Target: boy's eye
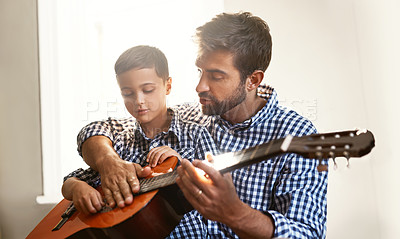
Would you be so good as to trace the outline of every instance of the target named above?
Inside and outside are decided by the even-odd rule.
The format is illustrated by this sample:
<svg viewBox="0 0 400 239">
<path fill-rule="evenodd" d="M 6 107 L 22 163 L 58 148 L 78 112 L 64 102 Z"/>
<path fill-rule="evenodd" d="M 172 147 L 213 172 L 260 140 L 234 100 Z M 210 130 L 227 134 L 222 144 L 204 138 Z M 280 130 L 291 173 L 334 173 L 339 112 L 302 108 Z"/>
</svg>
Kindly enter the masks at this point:
<svg viewBox="0 0 400 239">
<path fill-rule="evenodd" d="M 146 87 L 144 88 L 143 89 L 143 93 L 150 93 L 154 91 L 156 89 L 153 87 Z"/>
<path fill-rule="evenodd" d="M 128 97 L 133 95 L 133 92 L 131 91 L 121 91 L 121 95 L 124 97 Z"/>
</svg>

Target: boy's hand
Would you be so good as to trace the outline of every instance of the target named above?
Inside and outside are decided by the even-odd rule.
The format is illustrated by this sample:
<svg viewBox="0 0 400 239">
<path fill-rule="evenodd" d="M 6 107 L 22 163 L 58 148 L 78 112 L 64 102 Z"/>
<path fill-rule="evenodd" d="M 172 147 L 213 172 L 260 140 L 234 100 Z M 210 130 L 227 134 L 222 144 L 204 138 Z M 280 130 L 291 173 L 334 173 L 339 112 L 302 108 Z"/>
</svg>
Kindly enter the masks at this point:
<svg viewBox="0 0 400 239">
<path fill-rule="evenodd" d="M 148 153 L 146 161 L 148 162 L 150 167 L 154 167 L 163 162 L 168 158 L 172 156 L 176 156 L 180 161 L 181 159 L 181 158 L 179 154 L 168 146 L 162 146 L 154 148 Z"/>
<path fill-rule="evenodd" d="M 105 204 L 103 201 L 101 194 L 95 189 L 89 185 L 85 182 L 79 180 L 75 180 L 72 193 L 72 200 L 77 210 L 85 214 L 95 213 L 99 211 L 100 211 Z"/>
</svg>

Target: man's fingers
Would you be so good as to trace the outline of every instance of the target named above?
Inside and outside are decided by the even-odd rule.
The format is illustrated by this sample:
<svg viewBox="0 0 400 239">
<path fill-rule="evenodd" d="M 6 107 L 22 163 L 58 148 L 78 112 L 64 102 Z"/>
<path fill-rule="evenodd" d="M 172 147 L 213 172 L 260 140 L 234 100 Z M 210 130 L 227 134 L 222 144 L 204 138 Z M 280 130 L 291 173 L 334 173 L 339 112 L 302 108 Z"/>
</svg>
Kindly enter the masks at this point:
<svg viewBox="0 0 400 239">
<path fill-rule="evenodd" d="M 115 202 L 114 197 L 113 199 L 113 195 L 110 189 L 103 187 L 104 196 L 107 204 L 112 208 L 114 208 L 116 203 Z"/>
<path fill-rule="evenodd" d="M 185 197 L 191 204 L 195 209 L 199 210 L 200 213 L 201 209 L 201 205 L 206 205 L 210 203 L 210 200 L 207 195 L 208 194 L 208 190 L 204 190 L 207 188 L 198 187 L 195 183 L 190 180 L 190 176 L 187 175 L 185 171 L 182 167 L 178 167 L 178 172 L 180 176 L 176 179 L 176 182 L 180 188 Z"/>
<path fill-rule="evenodd" d="M 120 191 L 118 190 L 116 190 L 112 192 L 113 198 L 114 198 L 116 203 L 118 207 L 122 208 L 126 206 L 125 205 L 123 197 Z"/>
<path fill-rule="evenodd" d="M 213 183 L 218 184 L 221 180 L 222 175 L 219 171 L 215 169 L 211 166 L 207 164 L 200 160 L 194 160 L 192 164 L 193 164 L 193 166 L 198 168 L 204 171 L 207 175 L 213 182 Z"/>
<path fill-rule="evenodd" d="M 119 189 L 119 191 L 122 196 L 122 200 L 124 201 L 124 205 L 122 204 L 117 200 L 118 206 L 123 205 L 124 208 L 125 204 L 131 204 L 133 199 L 131 188 L 128 182 L 126 181 L 122 181 L 118 183 Z"/>
<path fill-rule="evenodd" d="M 130 189 L 133 193 L 137 193 L 139 190 L 139 182 L 138 178 L 134 176 L 131 176 L 127 178 L 127 181 L 130 187 Z"/>
</svg>

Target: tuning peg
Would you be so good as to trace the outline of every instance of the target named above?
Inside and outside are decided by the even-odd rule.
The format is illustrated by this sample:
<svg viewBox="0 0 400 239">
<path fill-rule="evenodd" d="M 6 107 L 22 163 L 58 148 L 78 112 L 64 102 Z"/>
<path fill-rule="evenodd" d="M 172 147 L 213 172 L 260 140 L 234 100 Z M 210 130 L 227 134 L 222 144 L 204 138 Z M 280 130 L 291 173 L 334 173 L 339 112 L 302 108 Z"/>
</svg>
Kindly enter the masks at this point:
<svg viewBox="0 0 400 239">
<path fill-rule="evenodd" d="M 334 166 L 334 170 L 337 170 L 338 166 L 337 165 L 336 158 L 333 158 Z"/>
<path fill-rule="evenodd" d="M 346 151 L 344 151 L 343 154 L 347 161 L 347 165 L 346 163 L 347 168 L 350 168 L 350 154 Z"/>
</svg>

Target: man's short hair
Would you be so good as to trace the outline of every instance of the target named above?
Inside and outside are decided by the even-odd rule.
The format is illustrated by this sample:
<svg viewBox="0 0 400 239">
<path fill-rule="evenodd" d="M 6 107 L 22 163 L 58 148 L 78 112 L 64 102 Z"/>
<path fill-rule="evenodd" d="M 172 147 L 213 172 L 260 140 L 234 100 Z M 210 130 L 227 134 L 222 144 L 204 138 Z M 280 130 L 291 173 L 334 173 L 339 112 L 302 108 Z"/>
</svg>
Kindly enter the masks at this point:
<svg viewBox="0 0 400 239">
<path fill-rule="evenodd" d="M 269 28 L 266 22 L 260 18 L 248 12 L 242 12 L 233 14 L 223 13 L 218 15 L 204 25 L 197 28 L 196 38 L 199 48 L 199 55 L 200 59 L 202 55 L 217 50 L 226 50 L 233 54 L 234 58 L 234 65 L 239 71 L 243 81 L 256 70 L 266 71 L 271 59 L 272 45 L 272 41 Z"/>
</svg>

